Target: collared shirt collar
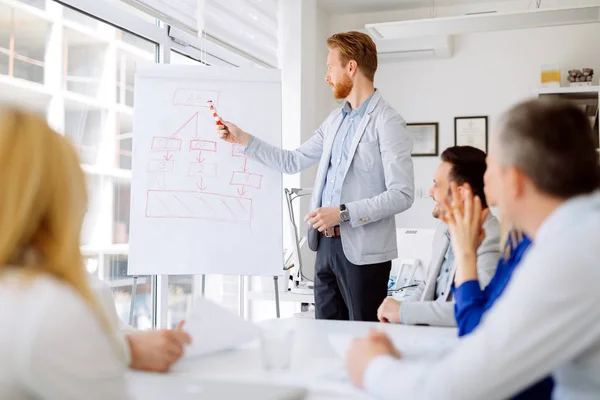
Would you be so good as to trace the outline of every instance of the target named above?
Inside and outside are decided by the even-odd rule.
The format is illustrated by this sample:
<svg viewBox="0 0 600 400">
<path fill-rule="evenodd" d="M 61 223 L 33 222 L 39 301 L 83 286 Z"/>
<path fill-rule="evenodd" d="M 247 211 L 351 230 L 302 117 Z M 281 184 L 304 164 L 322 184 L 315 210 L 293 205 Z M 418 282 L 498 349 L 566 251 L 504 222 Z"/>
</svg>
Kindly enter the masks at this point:
<svg viewBox="0 0 600 400">
<path fill-rule="evenodd" d="M 448 246 L 445 255 L 445 259 L 447 259 L 453 256 L 453 251 L 451 239 L 450 234 L 449 228 L 445 233 L 445 235 L 448 241 Z"/>
<path fill-rule="evenodd" d="M 377 90 L 375 88 L 375 92 L 364 101 L 355 112 L 357 114 L 362 118 L 364 115 L 370 101 Z M 353 111 L 351 106 L 349 102 L 347 101 L 346 101 L 342 109 L 343 112 L 345 116 Z"/>
</svg>

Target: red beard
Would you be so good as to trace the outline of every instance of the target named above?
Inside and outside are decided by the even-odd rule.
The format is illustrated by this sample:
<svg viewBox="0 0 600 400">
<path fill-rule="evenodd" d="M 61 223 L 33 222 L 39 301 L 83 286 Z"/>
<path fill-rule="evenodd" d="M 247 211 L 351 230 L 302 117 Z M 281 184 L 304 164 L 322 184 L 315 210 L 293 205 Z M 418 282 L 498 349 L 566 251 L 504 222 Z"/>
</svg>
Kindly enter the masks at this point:
<svg viewBox="0 0 600 400">
<path fill-rule="evenodd" d="M 339 100 L 344 99 L 348 97 L 353 87 L 353 82 L 347 74 L 344 74 L 343 78 L 339 82 L 335 84 L 331 83 L 330 84 L 333 88 L 333 95 L 335 99 Z"/>
</svg>

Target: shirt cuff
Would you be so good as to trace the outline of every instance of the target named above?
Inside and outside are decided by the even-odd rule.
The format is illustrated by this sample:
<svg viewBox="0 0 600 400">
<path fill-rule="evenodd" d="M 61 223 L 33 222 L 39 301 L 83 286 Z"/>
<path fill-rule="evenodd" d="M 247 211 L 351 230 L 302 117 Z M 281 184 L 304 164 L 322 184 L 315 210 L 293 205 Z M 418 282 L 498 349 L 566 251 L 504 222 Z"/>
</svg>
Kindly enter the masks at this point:
<svg viewBox="0 0 600 400">
<path fill-rule="evenodd" d="M 247 145 L 244 150 L 244 153 L 245 155 L 251 153 L 253 149 L 255 142 L 255 138 L 251 134 Z"/>
<path fill-rule="evenodd" d="M 479 282 L 476 280 L 469 280 L 471 281 L 466 281 L 462 283 L 459 287 L 454 290 L 454 296 L 456 303 L 462 303 L 471 301 L 476 298 L 480 296 L 482 291 L 481 290 Z"/>
<path fill-rule="evenodd" d="M 123 332 L 118 332 L 116 338 L 120 345 L 121 345 L 122 351 L 125 357 L 125 362 L 127 367 L 129 367 L 131 363 L 132 360 L 131 349 L 127 340 L 125 336 L 126 334 Z"/>
<path fill-rule="evenodd" d="M 386 381 L 386 376 L 394 371 L 394 367 L 399 361 L 391 356 L 386 355 L 384 356 L 379 356 L 373 359 L 368 365 L 363 378 L 363 384 L 364 388 L 367 393 L 376 397 L 381 397 L 385 395 L 390 396 L 390 393 L 382 393 L 387 387 Z"/>
<path fill-rule="evenodd" d="M 401 324 L 410 325 L 414 325 L 419 323 L 419 317 L 420 311 L 419 306 L 423 304 L 423 302 L 402 302 L 400 309 L 400 320 Z"/>
</svg>

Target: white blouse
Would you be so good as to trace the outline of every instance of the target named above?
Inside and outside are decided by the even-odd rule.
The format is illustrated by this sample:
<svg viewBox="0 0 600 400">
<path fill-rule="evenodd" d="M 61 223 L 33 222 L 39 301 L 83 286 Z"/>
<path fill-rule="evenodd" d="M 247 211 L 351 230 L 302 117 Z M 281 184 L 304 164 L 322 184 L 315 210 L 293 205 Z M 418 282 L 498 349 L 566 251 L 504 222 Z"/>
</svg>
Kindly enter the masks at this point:
<svg viewBox="0 0 600 400">
<path fill-rule="evenodd" d="M 130 399 L 125 377 L 126 365 L 114 344 L 105 333 L 89 305 L 68 285 L 48 276 L 40 276 L 33 278 L 26 278 L 17 268 L 0 273 L 0 399 L 23 400 L 27 399 L 62 400 L 102 400 L 109 399 L 113 400 Z"/>
<path fill-rule="evenodd" d="M 129 365 L 131 361 L 131 350 L 125 336 L 130 333 L 134 333 L 138 331 L 131 326 L 124 323 L 118 316 L 112 290 L 110 286 L 106 282 L 101 280 L 94 275 L 89 275 L 89 282 L 91 287 L 95 292 L 102 308 L 110 322 L 115 328 L 116 341 L 120 343 L 125 357 L 126 357 L 126 364 Z"/>
</svg>

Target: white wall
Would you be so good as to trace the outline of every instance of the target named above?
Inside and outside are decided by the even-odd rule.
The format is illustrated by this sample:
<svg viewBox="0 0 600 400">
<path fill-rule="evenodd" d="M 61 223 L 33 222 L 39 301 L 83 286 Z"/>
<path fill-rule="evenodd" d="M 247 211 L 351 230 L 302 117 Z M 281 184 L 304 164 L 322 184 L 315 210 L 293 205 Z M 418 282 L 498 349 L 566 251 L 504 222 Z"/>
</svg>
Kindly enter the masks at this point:
<svg viewBox="0 0 600 400">
<path fill-rule="evenodd" d="M 282 70 L 283 112 L 283 148 L 294 149 L 311 137 L 316 129 L 336 105 L 332 100 L 331 91 L 324 81 L 327 51 L 326 40 L 329 35 L 330 23 L 330 15 L 319 8 L 316 0 L 281 0 L 280 5 L 280 66 Z M 295 187 L 312 188 L 316 171 L 316 166 L 296 176 L 284 178 L 284 187 Z M 309 210 L 309 197 L 304 197 L 296 211 L 302 218 Z M 304 223 L 301 228 L 305 230 Z"/>
<path fill-rule="evenodd" d="M 600 72 L 600 50 L 595 39 L 600 37 L 600 24 L 583 25 L 482 33 L 454 37 L 454 55 L 452 59 L 409 61 L 380 64 L 375 83 L 387 101 L 400 112 L 407 122 L 439 122 L 440 136 L 439 145 L 440 151 L 454 144 L 454 116 L 488 115 L 491 135 L 500 114 L 508 107 L 518 101 L 536 95 L 540 74 L 540 65 L 548 63 L 559 63 L 564 75 L 568 69 L 590 67 Z M 437 157 L 415 158 L 415 186 L 426 198 L 417 199 L 413 208 L 397 217 L 398 227 L 433 228 L 437 223 L 431 216 L 432 201 L 426 197 L 439 161 Z M 383 22 L 390 19 L 390 13 L 332 16 L 330 28 L 333 32 L 362 28 L 365 23 Z M 395 18 L 400 19 L 400 13 L 396 13 Z"/>
<path fill-rule="evenodd" d="M 519 11 L 529 9 L 534 9 L 536 0 L 502 0 L 498 1 L 490 0 L 489 1 L 481 0 L 480 2 L 461 5 L 449 6 L 438 6 L 432 11 L 431 7 L 427 7 L 405 10 L 391 10 L 383 12 L 359 13 L 349 13 L 344 10 L 340 12 L 331 13 L 330 26 L 332 32 L 338 32 L 352 30 L 364 30 L 364 24 L 428 18 L 454 16 L 472 13 L 488 12 L 492 11 L 503 12 Z M 600 0 L 542 0 L 541 7 L 546 9 L 555 8 L 568 8 L 582 6 L 587 6 L 600 5 Z"/>
<path fill-rule="evenodd" d="M 330 27 L 331 15 L 319 8 L 317 17 L 316 54 L 315 65 L 316 83 L 316 115 L 315 128 L 322 123 L 334 108 L 339 107 L 339 104 L 334 100 L 331 88 L 325 83 L 327 53 L 328 55 L 327 40 L 332 33 Z"/>
</svg>

